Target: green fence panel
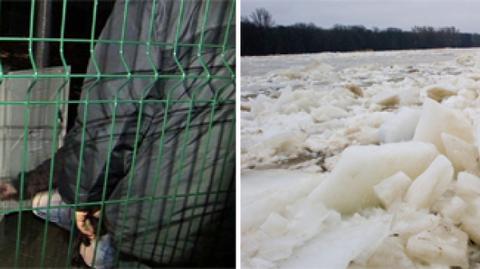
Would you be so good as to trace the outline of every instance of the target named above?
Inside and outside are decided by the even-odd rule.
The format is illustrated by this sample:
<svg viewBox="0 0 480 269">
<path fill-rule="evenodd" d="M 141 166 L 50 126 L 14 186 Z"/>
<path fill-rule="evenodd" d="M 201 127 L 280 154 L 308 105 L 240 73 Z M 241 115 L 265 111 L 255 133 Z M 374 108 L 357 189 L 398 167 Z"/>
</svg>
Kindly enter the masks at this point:
<svg viewBox="0 0 480 269">
<path fill-rule="evenodd" d="M 95 232 L 97 238 L 111 237 L 116 247 L 110 256 L 118 267 L 195 266 L 235 266 L 235 129 L 235 0 L 150 0 L 86 1 L 64 0 L 52 1 L 51 18 L 45 18 L 52 26 L 49 36 L 39 36 L 36 32 L 40 0 L 16 1 L 0 0 L 0 183 L 18 179 L 18 201 L 0 201 L 0 256 L 4 267 L 72 267 L 72 260 L 78 256 L 75 210 L 101 210 Z M 31 203 L 30 188 L 35 180 L 43 179 L 44 203 Z M 41 41 L 50 48 L 47 67 L 37 65 L 39 51 L 34 50 Z M 59 212 L 71 212 L 67 227 L 60 228 L 52 223 Z M 93 268 L 100 254 L 95 245 Z M 62 202 L 58 202 L 58 192 L 62 197 Z M 42 219 L 34 215 L 44 214 Z"/>
</svg>

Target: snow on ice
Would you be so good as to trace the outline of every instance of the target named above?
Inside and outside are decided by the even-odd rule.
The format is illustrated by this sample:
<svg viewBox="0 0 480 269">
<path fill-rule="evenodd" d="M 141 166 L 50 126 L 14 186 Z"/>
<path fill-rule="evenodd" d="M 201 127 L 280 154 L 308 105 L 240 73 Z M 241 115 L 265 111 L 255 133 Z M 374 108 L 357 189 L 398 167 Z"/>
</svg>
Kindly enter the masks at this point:
<svg viewBox="0 0 480 269">
<path fill-rule="evenodd" d="M 246 268 L 454 268 L 480 268 L 480 170 L 479 157 L 480 135 L 480 49 L 444 49 L 435 50 L 384 52 L 329 53 L 282 56 L 246 57 L 242 59 L 241 151 L 242 161 L 242 266 Z"/>
</svg>

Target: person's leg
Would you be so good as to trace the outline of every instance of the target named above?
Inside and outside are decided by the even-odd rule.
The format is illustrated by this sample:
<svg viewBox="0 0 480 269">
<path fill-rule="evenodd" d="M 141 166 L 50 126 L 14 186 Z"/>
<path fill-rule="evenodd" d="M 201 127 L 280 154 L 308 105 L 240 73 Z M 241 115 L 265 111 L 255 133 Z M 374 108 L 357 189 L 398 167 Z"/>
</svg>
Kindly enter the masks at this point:
<svg viewBox="0 0 480 269">
<path fill-rule="evenodd" d="M 101 236 L 99 241 L 94 241 L 90 246 L 86 246 L 82 244 L 80 248 L 80 254 L 88 266 L 93 266 L 93 254 L 96 246 L 95 265 L 94 263 L 95 268 L 107 269 L 108 268 L 114 268 L 114 261 L 115 249 L 113 246 L 113 242 L 112 238 L 110 234 L 106 234 Z"/>
<path fill-rule="evenodd" d="M 52 208 L 47 209 L 49 197 L 48 192 L 37 193 L 32 200 L 33 213 L 37 216 L 43 219 L 47 219 L 47 214 L 49 214 L 48 220 L 67 230 L 71 229 L 73 209 L 69 207 L 57 207 L 66 205 L 62 200 L 58 190 L 56 190 L 51 194 L 50 205 Z M 97 248 L 95 258 L 95 268 L 114 268 L 114 260 L 115 248 L 110 234 L 104 234 L 97 243 Z M 82 244 L 79 251 L 86 264 L 90 266 L 93 264 L 93 254 L 95 247 L 95 243 L 94 243 L 87 247 Z"/>
<path fill-rule="evenodd" d="M 37 216 L 43 219 L 47 219 L 51 222 L 67 230 L 71 229 L 73 209 L 66 207 L 62 200 L 60 195 L 56 189 L 51 195 L 50 204 L 50 208 L 48 208 L 49 194 L 48 192 L 42 192 L 35 195 L 32 200 L 33 213 Z"/>
</svg>

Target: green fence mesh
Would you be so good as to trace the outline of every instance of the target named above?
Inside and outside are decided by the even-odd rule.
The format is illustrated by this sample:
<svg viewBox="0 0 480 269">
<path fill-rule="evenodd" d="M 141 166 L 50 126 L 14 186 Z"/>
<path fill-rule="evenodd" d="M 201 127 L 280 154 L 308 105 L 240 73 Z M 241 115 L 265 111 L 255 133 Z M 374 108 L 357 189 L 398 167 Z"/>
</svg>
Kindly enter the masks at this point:
<svg viewBox="0 0 480 269">
<path fill-rule="evenodd" d="M 78 254 L 75 214 L 71 214 L 68 227 L 59 228 L 52 223 L 60 212 L 73 212 L 77 210 L 100 210 L 95 238 L 101 238 L 105 233 L 113 238 L 115 250 L 112 256 L 121 267 L 174 265 L 197 266 L 234 266 L 235 250 L 235 7 L 235 0 L 184 0 L 52 1 L 50 17 L 39 18 L 38 11 L 41 0 L 22 1 L 0 0 L 0 176 L 4 181 L 18 179 L 19 202 L 8 201 L 0 203 L 0 267 L 71 267 L 73 258 Z M 48 201 L 43 204 L 32 204 L 29 195 L 29 185 L 44 178 Z M 41 19 L 48 20 L 51 26 L 48 36 L 39 36 L 37 26 Z M 41 66 L 38 61 L 40 55 L 48 57 L 49 66 Z M 36 50 L 40 42 L 47 45 L 49 53 Z M 58 191 L 64 200 L 61 204 L 54 200 Z M 32 213 L 44 213 L 43 220 Z M 94 255 L 104 255 L 96 250 Z"/>
</svg>

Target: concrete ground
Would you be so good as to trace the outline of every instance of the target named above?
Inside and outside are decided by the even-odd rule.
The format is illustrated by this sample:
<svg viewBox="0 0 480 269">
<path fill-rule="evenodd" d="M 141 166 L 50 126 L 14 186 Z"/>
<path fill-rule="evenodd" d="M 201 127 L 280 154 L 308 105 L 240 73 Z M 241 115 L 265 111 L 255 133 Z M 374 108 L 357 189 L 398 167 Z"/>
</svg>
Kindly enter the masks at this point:
<svg viewBox="0 0 480 269">
<path fill-rule="evenodd" d="M 45 226 L 45 221 L 36 217 L 30 212 L 23 212 L 22 217 L 21 233 L 19 237 L 20 243 L 19 257 L 17 267 L 41 267 L 41 257 L 44 233 Z M 52 224 L 48 224 L 48 230 L 44 266 L 48 268 L 55 267 L 63 267 L 70 266 L 70 262 L 67 261 L 68 243 L 68 232 Z M 1 267 L 12 268 L 15 264 L 15 257 L 16 251 L 18 214 L 12 214 L 5 217 L 0 224 L 0 256 L 2 261 Z"/>
</svg>

